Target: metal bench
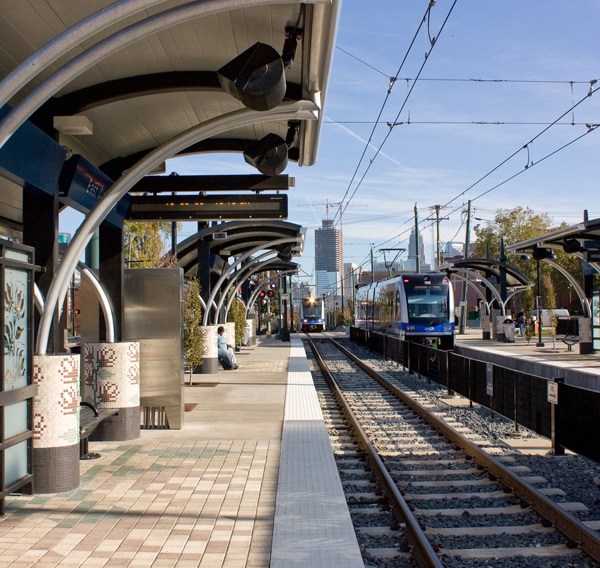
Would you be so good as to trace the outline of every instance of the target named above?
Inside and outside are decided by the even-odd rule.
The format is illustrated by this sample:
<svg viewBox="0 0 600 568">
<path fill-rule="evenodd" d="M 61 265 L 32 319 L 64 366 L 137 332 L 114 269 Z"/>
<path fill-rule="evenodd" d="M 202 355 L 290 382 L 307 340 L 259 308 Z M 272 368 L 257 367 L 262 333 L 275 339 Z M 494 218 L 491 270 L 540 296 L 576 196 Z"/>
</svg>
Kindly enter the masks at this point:
<svg viewBox="0 0 600 568">
<path fill-rule="evenodd" d="M 103 409 L 99 410 L 91 403 L 83 401 L 80 404 L 80 460 L 98 459 L 102 455 L 94 452 L 89 452 L 89 442 L 88 438 L 100 423 L 111 416 L 118 414 L 118 409 Z"/>
<path fill-rule="evenodd" d="M 569 351 L 571 351 L 573 345 L 580 341 L 579 332 L 579 318 L 575 317 L 561 317 L 557 319 L 557 323 L 555 333 L 557 337 L 563 336 L 559 338 L 567 345 Z"/>
</svg>

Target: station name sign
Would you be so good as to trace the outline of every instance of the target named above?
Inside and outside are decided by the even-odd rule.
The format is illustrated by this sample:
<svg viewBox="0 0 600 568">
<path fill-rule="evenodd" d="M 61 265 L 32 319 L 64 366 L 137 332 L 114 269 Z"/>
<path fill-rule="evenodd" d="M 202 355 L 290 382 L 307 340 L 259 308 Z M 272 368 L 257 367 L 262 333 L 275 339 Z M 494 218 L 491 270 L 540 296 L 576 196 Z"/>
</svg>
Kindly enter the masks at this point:
<svg viewBox="0 0 600 568">
<path fill-rule="evenodd" d="M 60 176 L 59 185 L 60 200 L 75 209 L 86 214 L 99 202 L 113 184 L 112 180 L 80 155 L 74 155 L 66 161 Z M 131 196 L 125 195 L 108 215 L 105 220 L 115 226 L 121 228 L 129 207 Z"/>
</svg>

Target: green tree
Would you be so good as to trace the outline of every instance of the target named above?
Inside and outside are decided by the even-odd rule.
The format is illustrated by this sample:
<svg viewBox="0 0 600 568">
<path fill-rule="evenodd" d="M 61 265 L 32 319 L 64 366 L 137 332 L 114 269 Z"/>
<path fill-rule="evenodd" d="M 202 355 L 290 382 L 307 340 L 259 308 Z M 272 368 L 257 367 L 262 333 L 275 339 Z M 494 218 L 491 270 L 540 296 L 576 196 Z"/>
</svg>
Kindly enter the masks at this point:
<svg viewBox="0 0 600 568">
<path fill-rule="evenodd" d="M 565 227 L 565 223 L 553 226 L 552 220 L 547 213 L 537 214 L 530 209 L 519 206 L 513 209 L 500 209 L 496 212 L 494 220 L 473 226 L 476 237 L 474 245 L 474 256 L 484 258 L 489 250 L 489 258 L 498 259 L 500 254 L 500 242 L 503 237 L 505 246 L 539 236 L 551 231 Z M 556 306 L 556 297 L 569 291 L 569 282 L 560 273 L 542 261 L 540 267 L 540 279 L 544 304 L 549 310 Z M 508 255 L 508 263 L 516 268 L 528 277 L 534 285 L 522 295 L 516 301 L 524 307 L 525 311 L 530 312 L 534 309 L 535 297 L 537 293 L 537 263 L 532 259 L 524 260 L 519 253 Z M 582 277 L 581 262 L 577 257 L 555 249 L 556 262 L 566 269 L 580 282 Z"/>
<path fill-rule="evenodd" d="M 246 308 L 243 302 L 239 298 L 235 298 L 233 301 L 228 314 L 228 322 L 235 322 L 235 342 L 236 346 L 241 345 L 243 338 L 246 321 Z"/>
<path fill-rule="evenodd" d="M 169 254 L 171 234 L 171 222 L 135 222 L 125 221 L 125 258 L 128 266 L 132 268 L 147 268 L 172 266 L 173 264 Z"/>
<path fill-rule="evenodd" d="M 203 360 L 203 355 L 204 343 L 200 328 L 202 321 L 203 310 L 200 298 L 200 285 L 194 276 L 188 280 L 184 295 L 184 358 L 190 370 L 190 381 L 193 370 L 196 366 L 202 364 Z"/>
</svg>

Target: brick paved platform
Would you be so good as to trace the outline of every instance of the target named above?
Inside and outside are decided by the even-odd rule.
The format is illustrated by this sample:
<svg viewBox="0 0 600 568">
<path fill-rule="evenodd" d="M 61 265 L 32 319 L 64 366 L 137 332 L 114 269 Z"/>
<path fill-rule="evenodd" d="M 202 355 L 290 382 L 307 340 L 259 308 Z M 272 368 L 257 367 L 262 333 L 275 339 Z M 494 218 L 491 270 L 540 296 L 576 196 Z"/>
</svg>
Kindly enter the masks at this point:
<svg viewBox="0 0 600 568">
<path fill-rule="evenodd" d="M 89 450 L 103 454 L 99 460 L 81 462 L 81 483 L 78 490 L 59 494 L 7 497 L 7 515 L 0 520 L 0 568 L 101 567 L 270 568 L 278 483 L 291 486 L 285 475 L 278 480 L 284 424 L 284 403 L 295 408 L 294 391 L 310 396 L 311 385 L 305 382 L 300 389 L 296 388 L 298 375 L 287 371 L 292 350 L 295 365 L 307 365 L 297 339 L 291 344 L 263 337 L 257 347 L 245 349 L 238 357 L 239 369 L 211 375 L 193 375 L 193 386 L 185 386 L 186 409 L 184 427 L 179 431 L 155 430 L 143 431 L 140 439 L 133 442 L 91 442 Z M 319 543 L 284 538 L 280 546 L 301 544 L 322 558 L 330 543 L 319 536 Z M 278 527 L 278 534 L 293 534 L 295 527 L 310 528 L 311 518 L 294 517 L 285 521 L 294 525 Z M 315 438 L 302 443 L 319 443 L 322 459 L 334 463 L 323 444 L 322 430 Z M 305 467 L 318 472 L 322 463 L 307 463 Z M 307 556 L 305 567 L 318 568 L 326 564 L 314 564 Z M 298 454 L 297 448 L 288 447 L 283 455 Z M 311 407 L 309 422 L 313 428 L 315 409 Z M 325 477 L 331 484 L 332 471 Z M 311 514 L 305 507 L 301 514 Z"/>
</svg>

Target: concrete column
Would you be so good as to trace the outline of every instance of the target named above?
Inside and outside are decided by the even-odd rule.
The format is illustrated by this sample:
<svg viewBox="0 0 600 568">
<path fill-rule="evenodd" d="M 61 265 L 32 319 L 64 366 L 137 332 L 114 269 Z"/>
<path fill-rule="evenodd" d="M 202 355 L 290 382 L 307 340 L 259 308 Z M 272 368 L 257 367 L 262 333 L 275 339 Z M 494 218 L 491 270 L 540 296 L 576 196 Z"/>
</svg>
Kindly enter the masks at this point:
<svg viewBox="0 0 600 568">
<path fill-rule="evenodd" d="M 247 319 L 246 322 L 246 326 L 248 330 L 249 334 L 248 339 L 248 346 L 251 346 L 256 345 L 256 320 L 252 318 L 253 319 Z"/>
<path fill-rule="evenodd" d="M 480 317 L 482 332 L 482 339 L 487 340 L 491 339 L 491 319 L 489 315 L 482 314 Z"/>
<path fill-rule="evenodd" d="M 579 333 L 580 341 L 579 346 L 580 350 L 580 354 L 592 354 L 594 351 L 593 347 L 592 332 L 592 318 L 579 318 Z"/>
<path fill-rule="evenodd" d="M 38 392 L 33 402 L 33 427 L 34 431 L 33 446 L 34 480 L 33 493 L 55 493 L 76 489 L 80 482 L 79 460 L 80 422 L 80 356 L 76 354 L 47 354 L 34 356 L 33 367 L 33 381 L 38 387 Z"/>
<path fill-rule="evenodd" d="M 199 370 L 200 374 L 217 374 L 219 369 L 218 364 L 217 335 L 217 326 L 208 325 L 210 326 L 200 326 L 200 331 L 203 338 L 203 362 Z"/>
<path fill-rule="evenodd" d="M 95 342 L 84 343 L 84 366 L 83 399 L 95 405 L 99 409 L 118 409 L 118 414 L 108 417 L 91 433 L 90 440 L 103 441 L 122 441 L 140 438 L 140 346 L 138 342 L 121 342 L 117 343 Z"/>
</svg>

